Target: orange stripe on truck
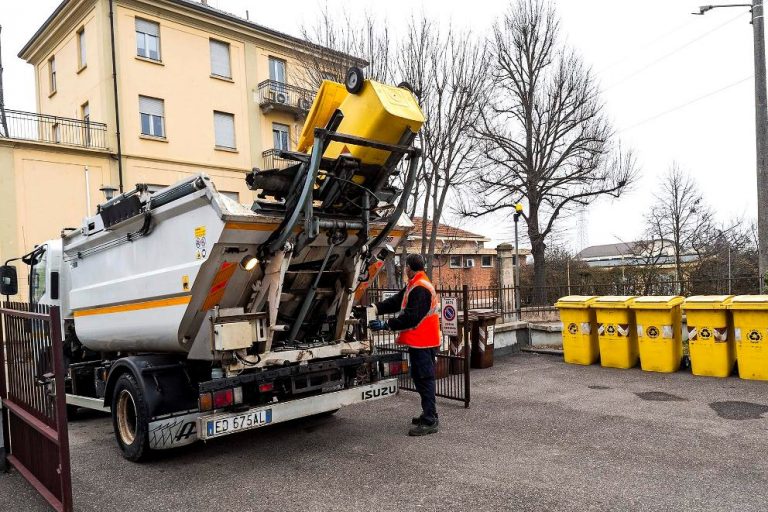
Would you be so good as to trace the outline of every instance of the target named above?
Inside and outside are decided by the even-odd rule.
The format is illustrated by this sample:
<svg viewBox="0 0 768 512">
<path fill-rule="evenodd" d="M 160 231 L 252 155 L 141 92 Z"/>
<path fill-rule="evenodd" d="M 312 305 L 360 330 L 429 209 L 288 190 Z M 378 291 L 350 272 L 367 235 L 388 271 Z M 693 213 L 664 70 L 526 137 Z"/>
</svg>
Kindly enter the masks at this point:
<svg viewBox="0 0 768 512">
<path fill-rule="evenodd" d="M 170 298 L 124 304 L 88 309 L 79 310 L 74 312 L 74 316 L 77 317 L 133 311 L 165 307 L 188 304 L 191 299 L 191 295 L 185 295 Z"/>
</svg>

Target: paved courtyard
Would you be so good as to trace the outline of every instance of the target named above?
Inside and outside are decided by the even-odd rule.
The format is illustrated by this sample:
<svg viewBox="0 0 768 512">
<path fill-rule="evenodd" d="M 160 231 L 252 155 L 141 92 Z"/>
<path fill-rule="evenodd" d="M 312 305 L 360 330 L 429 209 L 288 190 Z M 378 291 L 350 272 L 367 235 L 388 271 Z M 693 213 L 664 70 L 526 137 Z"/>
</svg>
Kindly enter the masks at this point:
<svg viewBox="0 0 768 512">
<path fill-rule="evenodd" d="M 473 371 L 472 408 L 465 410 L 460 405 L 441 401 L 441 433 L 423 438 L 407 438 L 408 419 L 417 411 L 417 396 L 407 391 L 392 399 L 350 407 L 331 417 L 275 426 L 171 452 L 149 463 L 135 464 L 122 459 L 114 443 L 110 419 L 94 414 L 70 424 L 76 511 L 267 510 L 765 510 L 768 498 L 768 419 L 761 417 L 768 409 L 768 383 L 695 377 L 683 372 L 667 375 L 566 365 L 556 356 L 526 354 L 497 358 L 494 368 Z M 48 510 L 16 472 L 0 476 L 0 510 L 27 511 Z"/>
</svg>

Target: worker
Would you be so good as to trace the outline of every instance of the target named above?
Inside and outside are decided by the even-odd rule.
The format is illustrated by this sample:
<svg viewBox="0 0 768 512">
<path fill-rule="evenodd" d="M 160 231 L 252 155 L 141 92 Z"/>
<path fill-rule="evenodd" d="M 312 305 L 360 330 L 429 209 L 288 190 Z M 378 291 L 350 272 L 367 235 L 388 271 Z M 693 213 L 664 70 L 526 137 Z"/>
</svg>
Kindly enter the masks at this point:
<svg viewBox="0 0 768 512">
<path fill-rule="evenodd" d="M 406 274 L 409 280 L 406 287 L 397 294 L 374 305 L 376 315 L 398 313 L 400 314 L 387 320 L 373 320 L 368 324 L 373 331 L 384 330 L 399 331 L 397 343 L 408 346 L 411 375 L 421 399 L 422 414 L 412 419 L 412 426 L 409 431 L 410 436 L 422 436 L 438 432 L 438 416 L 436 408 L 435 387 L 435 362 L 437 350 L 441 343 L 439 305 L 436 293 L 424 270 L 425 266 L 424 258 L 419 254 L 409 254 L 406 259 Z"/>
</svg>

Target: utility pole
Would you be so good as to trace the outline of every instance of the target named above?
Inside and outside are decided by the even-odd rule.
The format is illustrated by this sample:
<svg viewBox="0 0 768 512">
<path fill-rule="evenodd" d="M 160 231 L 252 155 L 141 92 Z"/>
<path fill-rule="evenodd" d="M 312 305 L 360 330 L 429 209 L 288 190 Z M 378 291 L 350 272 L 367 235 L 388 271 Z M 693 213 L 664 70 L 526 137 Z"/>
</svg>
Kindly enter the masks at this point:
<svg viewBox="0 0 768 512">
<path fill-rule="evenodd" d="M 699 11 L 696 15 L 702 15 L 715 8 L 738 7 L 749 7 L 752 17 L 754 58 L 755 99 L 756 143 L 756 176 L 757 192 L 758 260 L 760 279 L 759 286 L 761 294 L 765 293 L 768 268 L 768 191 L 766 187 L 768 183 L 768 156 L 765 152 L 768 148 L 768 104 L 766 88 L 766 63 L 764 29 L 764 17 L 763 0 L 753 0 L 751 4 L 729 4 L 700 6 Z"/>
</svg>

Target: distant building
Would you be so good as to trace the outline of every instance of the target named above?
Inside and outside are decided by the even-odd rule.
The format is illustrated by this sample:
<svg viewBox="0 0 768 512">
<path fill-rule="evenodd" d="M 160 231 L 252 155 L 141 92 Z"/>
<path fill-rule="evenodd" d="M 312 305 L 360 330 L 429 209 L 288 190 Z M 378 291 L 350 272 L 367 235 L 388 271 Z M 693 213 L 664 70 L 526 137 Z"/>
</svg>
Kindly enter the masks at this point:
<svg viewBox="0 0 768 512">
<path fill-rule="evenodd" d="M 492 240 L 482 235 L 441 223 L 438 228 L 435 246 L 432 279 L 437 287 L 460 286 L 464 284 L 474 287 L 488 287 L 497 286 L 499 276 L 497 252 L 495 248 L 489 248 L 485 246 Z M 407 239 L 405 247 L 408 253 L 421 251 L 422 241 L 422 227 L 424 222 L 421 217 L 415 217 L 413 221 L 414 227 Z M 520 249 L 521 261 L 525 264 L 525 257 L 531 253 L 529 249 Z M 431 233 L 431 222 L 427 220 L 427 244 Z"/>
<path fill-rule="evenodd" d="M 637 266 L 653 266 L 661 268 L 674 268 L 675 262 L 675 250 L 674 245 L 670 240 L 644 240 L 591 246 L 584 249 L 576 255 L 576 259 L 585 262 L 588 266 L 596 268 L 607 268 Z M 686 253 L 681 255 L 681 262 L 690 263 L 698 259 L 698 255 L 694 253 Z"/>
</svg>

